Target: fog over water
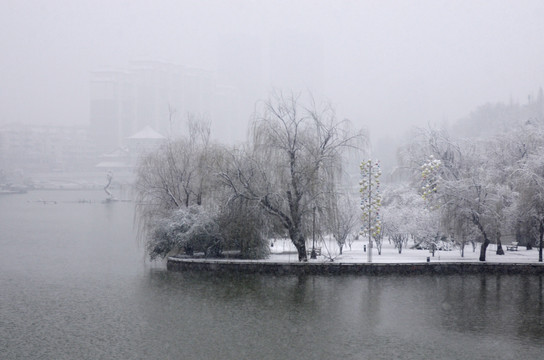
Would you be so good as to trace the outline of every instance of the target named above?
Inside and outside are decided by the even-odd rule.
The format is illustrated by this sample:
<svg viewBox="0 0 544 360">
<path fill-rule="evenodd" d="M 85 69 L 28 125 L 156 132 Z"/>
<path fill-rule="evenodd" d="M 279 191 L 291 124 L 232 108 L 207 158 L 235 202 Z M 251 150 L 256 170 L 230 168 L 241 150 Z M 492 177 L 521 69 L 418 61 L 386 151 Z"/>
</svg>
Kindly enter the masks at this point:
<svg viewBox="0 0 544 360">
<path fill-rule="evenodd" d="M 95 69 L 124 68 L 133 60 L 157 60 L 208 69 L 216 73 L 217 81 L 237 87 L 240 93 L 240 106 L 237 139 L 242 139 L 255 101 L 266 97 L 271 88 L 299 91 L 311 91 L 316 97 L 328 99 L 336 106 L 338 118 L 350 118 L 357 127 L 368 127 L 374 139 L 403 133 L 411 126 L 454 121 L 485 102 L 524 102 L 544 84 L 544 21 L 544 3 L 538 0 L 514 1 L 282 1 L 77 1 L 61 0 L 7 1 L 0 2 L 0 124 L 18 122 L 37 124 L 89 124 L 89 73 Z"/>
</svg>

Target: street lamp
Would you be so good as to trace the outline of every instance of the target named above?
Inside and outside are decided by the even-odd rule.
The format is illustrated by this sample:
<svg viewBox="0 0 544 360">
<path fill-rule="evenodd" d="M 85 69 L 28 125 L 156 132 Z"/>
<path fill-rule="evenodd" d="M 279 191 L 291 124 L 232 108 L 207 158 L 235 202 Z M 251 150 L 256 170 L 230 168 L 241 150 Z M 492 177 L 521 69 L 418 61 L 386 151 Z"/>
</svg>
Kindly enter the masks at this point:
<svg viewBox="0 0 544 360">
<path fill-rule="evenodd" d="M 315 215 L 316 209 L 314 206 L 313 211 L 313 217 L 312 236 L 312 249 L 310 258 L 312 259 L 316 259 L 317 257 L 315 249 Z"/>
<path fill-rule="evenodd" d="M 372 263 L 372 246 L 373 248 L 372 238 L 375 238 L 381 234 L 381 222 L 379 213 L 381 206 L 381 195 L 379 190 L 381 171 L 378 161 L 367 160 L 360 164 L 361 176 L 360 186 L 361 202 L 361 210 L 363 211 L 362 220 L 363 225 L 362 225 L 360 234 L 363 236 L 368 235 L 368 250 L 367 254 L 368 262 Z"/>
</svg>

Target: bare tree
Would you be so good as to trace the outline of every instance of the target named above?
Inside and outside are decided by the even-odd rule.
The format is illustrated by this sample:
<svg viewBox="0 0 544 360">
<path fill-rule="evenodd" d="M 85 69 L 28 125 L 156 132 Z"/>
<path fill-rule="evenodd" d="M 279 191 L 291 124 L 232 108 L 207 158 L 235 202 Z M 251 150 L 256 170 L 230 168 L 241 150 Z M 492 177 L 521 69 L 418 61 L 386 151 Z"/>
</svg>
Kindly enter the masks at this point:
<svg viewBox="0 0 544 360">
<path fill-rule="evenodd" d="M 349 130 L 347 121 L 337 121 L 333 109 L 328 105 L 318 108 L 313 101 L 309 107 L 301 105 L 298 96 L 292 95 L 287 97 L 280 94 L 261 104 L 251 127 L 251 140 L 247 148 L 240 150 L 232 156 L 231 165 L 220 173 L 223 183 L 231 189 L 233 197 L 240 197 L 256 202 L 270 215 L 274 217 L 281 223 L 297 250 L 299 261 L 307 261 L 306 240 L 311 224 L 311 218 L 314 208 L 326 208 L 336 193 L 336 185 L 342 171 L 342 150 L 359 145 L 364 138 L 362 133 L 352 134 Z"/>
<path fill-rule="evenodd" d="M 165 208 L 187 206 L 193 203 L 201 205 L 203 195 L 206 191 L 206 181 L 212 158 L 211 154 L 216 149 L 210 143 L 210 124 L 189 117 L 188 126 L 188 133 L 186 137 L 168 141 L 157 151 L 153 152 L 142 158 L 138 167 L 136 185 L 140 201 L 146 203 L 159 201 L 161 207 Z"/>
<path fill-rule="evenodd" d="M 453 212 L 456 216 L 452 216 L 448 211 L 442 211 L 440 215 L 442 216 L 441 221 L 443 225 L 446 229 L 446 233 L 449 234 L 454 244 L 460 247 L 461 257 L 464 257 L 464 250 L 467 243 L 470 242 L 474 243 L 478 237 L 478 232 L 470 218 L 469 214 L 466 213 L 467 209 L 463 208 L 458 208 Z M 448 210 L 453 211 L 453 206 Z"/>
<path fill-rule="evenodd" d="M 345 245 L 349 237 L 353 232 L 359 222 L 358 211 L 357 207 L 353 205 L 353 201 L 351 201 L 348 195 L 343 194 L 339 194 L 339 201 L 334 201 L 334 206 L 328 217 L 328 227 L 339 248 L 339 254 L 342 255 L 344 245 Z"/>
</svg>

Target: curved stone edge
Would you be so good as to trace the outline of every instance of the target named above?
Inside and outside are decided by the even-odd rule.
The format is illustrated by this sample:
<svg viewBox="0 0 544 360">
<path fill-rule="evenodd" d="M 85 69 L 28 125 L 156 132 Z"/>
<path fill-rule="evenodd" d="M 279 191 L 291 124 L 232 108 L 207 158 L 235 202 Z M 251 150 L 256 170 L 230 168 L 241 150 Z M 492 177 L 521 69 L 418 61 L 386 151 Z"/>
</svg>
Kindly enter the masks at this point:
<svg viewBox="0 0 544 360">
<path fill-rule="evenodd" d="M 252 274 L 253 273 L 283 275 L 313 274 L 318 275 L 363 274 L 379 275 L 386 274 L 516 274 L 544 274 L 544 263 L 458 263 L 454 262 L 432 263 L 404 263 L 396 264 L 374 263 L 295 263 L 234 261 L 168 258 L 167 267 L 168 271 L 209 271 L 232 272 Z"/>
</svg>

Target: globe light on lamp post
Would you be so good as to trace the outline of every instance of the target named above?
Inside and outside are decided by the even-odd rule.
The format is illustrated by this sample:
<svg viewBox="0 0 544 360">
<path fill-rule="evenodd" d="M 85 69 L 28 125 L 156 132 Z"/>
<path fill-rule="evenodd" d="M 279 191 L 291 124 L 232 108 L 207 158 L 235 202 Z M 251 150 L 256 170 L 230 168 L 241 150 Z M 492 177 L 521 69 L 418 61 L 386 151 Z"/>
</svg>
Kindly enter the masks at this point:
<svg viewBox="0 0 544 360">
<path fill-rule="evenodd" d="M 363 161 L 360 165 L 361 177 L 360 184 L 360 192 L 361 200 L 360 207 L 362 211 L 362 224 L 360 233 L 363 237 L 368 235 L 368 244 L 367 259 L 370 264 L 372 261 L 372 253 L 373 245 L 372 238 L 376 239 L 381 234 L 382 226 L 380 216 L 381 200 L 380 185 L 381 169 L 378 161 L 367 160 L 369 161 Z"/>
</svg>

